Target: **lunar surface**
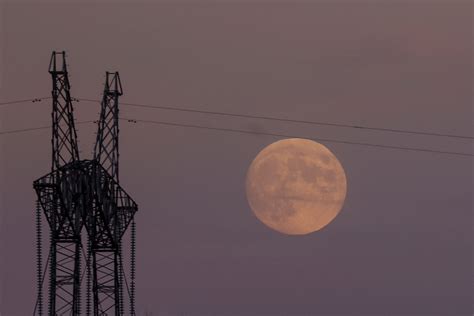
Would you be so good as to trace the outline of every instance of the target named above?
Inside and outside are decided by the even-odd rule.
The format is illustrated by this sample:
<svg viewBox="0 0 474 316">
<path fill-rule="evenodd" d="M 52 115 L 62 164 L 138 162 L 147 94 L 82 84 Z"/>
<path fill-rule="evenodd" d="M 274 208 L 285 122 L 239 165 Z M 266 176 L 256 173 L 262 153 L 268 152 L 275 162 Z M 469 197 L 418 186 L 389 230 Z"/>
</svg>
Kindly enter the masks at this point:
<svg viewBox="0 0 474 316">
<path fill-rule="evenodd" d="M 253 161 L 248 170 L 246 180 L 246 192 L 249 205 L 259 220 L 269 227 L 284 234 L 295 235 L 304 235 L 320 230 L 331 222 L 341 210 L 345 199 L 347 188 L 346 176 L 342 166 L 334 154 L 323 145 L 310 140 L 294 138 L 281 140 L 271 144 L 262 150 Z"/>
</svg>

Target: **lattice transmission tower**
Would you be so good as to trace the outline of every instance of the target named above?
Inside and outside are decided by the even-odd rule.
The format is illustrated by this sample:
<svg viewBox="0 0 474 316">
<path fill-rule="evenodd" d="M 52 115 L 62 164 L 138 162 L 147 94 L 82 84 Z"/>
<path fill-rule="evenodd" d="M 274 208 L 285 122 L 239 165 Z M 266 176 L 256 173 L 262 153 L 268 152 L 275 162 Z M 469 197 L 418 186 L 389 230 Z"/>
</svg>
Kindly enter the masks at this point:
<svg viewBox="0 0 474 316">
<path fill-rule="evenodd" d="M 52 165 L 51 172 L 36 180 L 33 185 L 37 195 L 37 283 L 38 289 L 35 315 L 43 315 L 43 284 L 47 273 L 49 278 L 48 315 L 80 315 L 83 306 L 81 290 L 84 286 L 86 290 L 86 315 L 121 315 L 125 314 L 124 279 L 127 290 L 129 312 L 126 314 L 135 315 L 135 229 L 134 215 L 138 209 L 137 205 L 119 184 L 118 112 L 119 98 L 122 93 L 120 78 L 118 73 L 106 73 L 106 80 L 99 121 L 93 160 L 80 160 L 74 121 L 73 108 L 65 52 L 53 52 L 49 68 L 53 83 L 52 96 Z M 122 238 L 130 223 L 132 227 L 130 247 L 130 288 L 126 280 L 123 265 Z M 45 266 L 49 265 L 49 273 L 43 266 L 42 233 L 42 213 L 44 213 L 50 228 L 50 250 Z M 83 226 L 87 234 L 87 250 L 84 252 L 81 235 Z M 80 271 L 84 260 L 87 270 Z M 87 283 L 82 282 L 87 271 Z"/>
<path fill-rule="evenodd" d="M 96 199 L 86 225 L 91 243 L 90 251 L 92 258 L 94 309 L 94 315 L 102 315 L 102 313 L 114 310 L 116 315 L 124 313 L 123 294 L 124 289 L 123 274 L 122 245 L 121 239 L 127 228 L 132 221 L 137 208 L 136 204 L 124 190 L 119 186 L 119 144 L 118 139 L 119 129 L 118 104 L 119 98 L 122 94 L 122 88 L 119 74 L 107 72 L 102 102 L 96 143 L 94 149 L 94 159 L 97 167 L 93 173 L 93 183 L 95 192 L 99 193 Z M 135 230 L 133 221 L 131 248 L 132 247 L 130 307 L 130 314 L 134 315 L 134 270 Z"/>
</svg>

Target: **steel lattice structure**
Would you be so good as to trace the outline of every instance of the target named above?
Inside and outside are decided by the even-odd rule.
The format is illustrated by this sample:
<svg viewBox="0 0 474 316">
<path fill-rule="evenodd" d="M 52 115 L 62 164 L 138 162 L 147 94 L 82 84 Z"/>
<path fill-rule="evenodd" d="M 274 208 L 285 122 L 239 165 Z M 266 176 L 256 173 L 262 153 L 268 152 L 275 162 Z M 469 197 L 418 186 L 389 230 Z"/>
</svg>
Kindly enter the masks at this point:
<svg viewBox="0 0 474 316">
<path fill-rule="evenodd" d="M 119 73 L 107 73 L 93 160 L 80 160 L 75 127 L 72 102 L 65 53 L 53 52 L 49 69 L 53 82 L 52 98 L 53 102 L 52 119 L 52 167 L 51 172 L 36 180 L 33 185 L 38 197 L 36 218 L 37 222 L 37 259 L 38 295 L 35 310 L 36 315 L 43 315 L 43 282 L 46 272 L 42 267 L 42 238 L 41 208 L 50 227 L 49 279 L 49 294 L 48 315 L 81 315 L 81 293 L 83 274 L 81 270 L 82 259 L 80 255 L 84 254 L 87 273 L 86 292 L 86 315 L 124 315 L 124 277 L 122 253 L 122 237 L 132 222 L 131 238 L 130 289 L 128 289 L 130 314 L 135 315 L 135 224 L 133 220 L 138 206 L 119 184 L 118 171 L 118 101 L 122 91 Z M 81 235 L 83 226 L 87 234 L 87 254 L 84 253 Z"/>
</svg>

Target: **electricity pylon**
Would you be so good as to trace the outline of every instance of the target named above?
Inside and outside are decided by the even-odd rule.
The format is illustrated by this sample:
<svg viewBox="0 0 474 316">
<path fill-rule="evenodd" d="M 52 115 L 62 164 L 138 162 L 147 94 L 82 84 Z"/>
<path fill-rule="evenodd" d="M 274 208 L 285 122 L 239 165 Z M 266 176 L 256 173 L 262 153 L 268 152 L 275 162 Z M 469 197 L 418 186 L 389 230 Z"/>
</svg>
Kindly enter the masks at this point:
<svg viewBox="0 0 474 316">
<path fill-rule="evenodd" d="M 87 315 L 91 314 L 90 293 L 93 292 L 93 315 L 124 315 L 123 282 L 124 277 L 121 247 L 121 239 L 128 226 L 132 222 L 131 260 L 130 314 L 134 315 L 135 235 L 135 225 L 132 219 L 137 210 L 137 205 L 118 183 L 118 96 L 123 94 L 118 73 L 107 74 L 106 86 L 103 99 L 96 146 L 93 160 L 80 160 L 73 114 L 73 109 L 65 53 L 53 52 L 49 71 L 53 78 L 52 145 L 52 167 L 51 172 L 35 181 L 33 185 L 38 197 L 37 206 L 37 256 L 38 296 L 35 311 L 36 315 L 42 315 L 42 292 L 45 273 L 42 269 L 41 208 L 50 226 L 49 283 L 49 303 L 48 315 L 81 315 L 81 253 L 84 253 L 81 241 L 81 230 L 85 225 L 88 236 L 87 259 L 88 281 L 86 286 L 87 300 Z"/>
<path fill-rule="evenodd" d="M 90 241 L 90 252 L 92 256 L 92 289 L 94 301 L 94 315 L 102 315 L 110 311 L 115 311 L 115 315 L 122 315 L 124 311 L 123 297 L 124 285 L 123 278 L 122 237 L 137 210 L 136 204 L 119 185 L 119 144 L 118 140 L 119 128 L 119 98 L 122 94 L 122 88 L 119 74 L 107 72 L 102 102 L 96 143 L 94 149 L 94 160 L 96 164 L 93 174 L 93 184 L 96 194 L 94 206 L 86 224 Z M 134 283 L 134 249 L 135 237 L 133 228 L 132 233 L 132 260 L 131 264 L 132 274 L 131 282 Z M 135 311 L 134 304 L 134 295 L 133 290 L 130 294 L 130 314 L 134 315 Z"/>
<path fill-rule="evenodd" d="M 73 110 L 65 53 L 53 52 L 48 70 L 52 77 L 53 86 L 52 93 L 52 165 L 51 172 L 33 183 L 37 194 L 38 198 L 50 227 L 50 256 L 49 287 L 49 315 L 75 314 L 80 314 L 80 269 L 81 237 L 80 233 L 83 223 L 82 219 L 81 204 L 75 194 L 75 186 L 80 185 L 80 178 L 75 167 L 79 159 L 79 152 L 77 142 L 77 137 L 74 123 Z"/>
</svg>

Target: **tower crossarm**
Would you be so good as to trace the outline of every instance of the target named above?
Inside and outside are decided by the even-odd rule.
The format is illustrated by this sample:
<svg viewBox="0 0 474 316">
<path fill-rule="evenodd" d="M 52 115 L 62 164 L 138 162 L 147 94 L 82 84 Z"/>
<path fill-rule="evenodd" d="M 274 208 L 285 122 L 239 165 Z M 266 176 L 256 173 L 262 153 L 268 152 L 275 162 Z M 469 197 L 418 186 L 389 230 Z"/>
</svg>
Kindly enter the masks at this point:
<svg viewBox="0 0 474 316">
<path fill-rule="evenodd" d="M 36 180 L 33 185 L 52 232 L 56 235 L 65 238 L 79 236 L 83 225 L 83 219 L 86 212 L 91 206 L 92 195 L 89 176 L 87 167 L 90 161 L 79 161 L 65 165 L 54 171 Z"/>
<path fill-rule="evenodd" d="M 138 208 L 137 204 L 123 188 L 113 178 L 104 167 L 95 160 L 90 165 L 90 174 L 92 186 L 91 189 L 95 196 L 94 202 L 96 217 L 100 219 L 101 226 L 95 228 L 95 234 L 99 234 L 103 237 L 107 235 L 111 238 L 110 242 L 118 243 L 125 232 Z M 91 227 L 87 227 L 89 231 Z"/>
</svg>

